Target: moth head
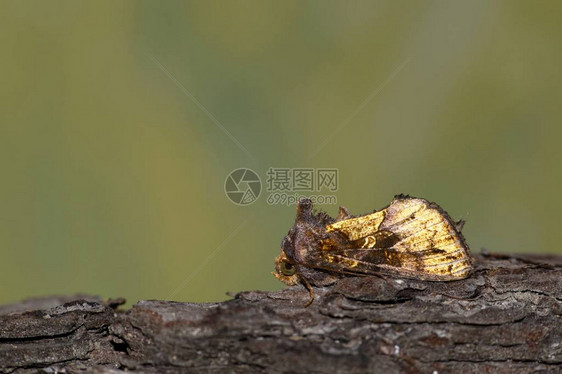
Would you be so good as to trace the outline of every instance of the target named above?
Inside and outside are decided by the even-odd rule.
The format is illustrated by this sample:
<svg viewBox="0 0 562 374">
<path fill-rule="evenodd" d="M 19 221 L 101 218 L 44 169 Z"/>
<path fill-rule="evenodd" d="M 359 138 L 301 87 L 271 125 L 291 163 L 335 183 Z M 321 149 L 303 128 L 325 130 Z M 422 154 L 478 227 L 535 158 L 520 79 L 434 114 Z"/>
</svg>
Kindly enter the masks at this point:
<svg viewBox="0 0 562 374">
<path fill-rule="evenodd" d="M 299 283 L 298 277 L 296 271 L 296 264 L 292 263 L 287 257 L 283 251 L 278 255 L 275 261 L 275 265 L 276 271 L 272 273 L 275 277 L 284 283 L 290 286 L 293 286 Z"/>
<path fill-rule="evenodd" d="M 297 209 L 297 215 L 294 226 L 290 230 L 281 243 L 281 254 L 276 258 L 275 265 L 276 270 L 273 274 L 276 278 L 288 285 L 295 285 L 299 283 L 299 276 L 302 277 L 307 258 L 309 253 L 316 250 L 325 236 L 324 226 L 328 216 L 324 213 L 313 213 L 313 206 L 310 199 L 303 199 L 298 202 Z"/>
</svg>

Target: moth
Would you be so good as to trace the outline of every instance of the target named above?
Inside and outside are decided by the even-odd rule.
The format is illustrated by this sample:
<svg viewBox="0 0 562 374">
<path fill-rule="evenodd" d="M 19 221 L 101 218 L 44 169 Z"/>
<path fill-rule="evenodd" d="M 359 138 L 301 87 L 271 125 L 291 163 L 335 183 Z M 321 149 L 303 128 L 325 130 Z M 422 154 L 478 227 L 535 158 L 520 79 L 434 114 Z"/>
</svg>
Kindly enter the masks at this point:
<svg viewBox="0 0 562 374">
<path fill-rule="evenodd" d="M 289 286 L 301 283 L 309 290 L 311 298 L 307 306 L 314 300 L 313 286 L 324 286 L 333 283 L 340 277 L 354 275 L 368 275 L 389 276 L 432 281 L 450 281 L 463 279 L 469 276 L 473 268 L 469 248 L 461 232 L 464 221 L 455 221 L 439 206 L 424 199 L 398 194 L 387 207 L 370 214 L 354 216 L 344 207 L 340 207 L 338 216 L 334 219 L 323 212 L 314 213 L 312 201 L 305 198 L 298 203 L 295 223 L 283 240 L 281 246 L 281 253 L 276 259 L 274 276 Z"/>
</svg>

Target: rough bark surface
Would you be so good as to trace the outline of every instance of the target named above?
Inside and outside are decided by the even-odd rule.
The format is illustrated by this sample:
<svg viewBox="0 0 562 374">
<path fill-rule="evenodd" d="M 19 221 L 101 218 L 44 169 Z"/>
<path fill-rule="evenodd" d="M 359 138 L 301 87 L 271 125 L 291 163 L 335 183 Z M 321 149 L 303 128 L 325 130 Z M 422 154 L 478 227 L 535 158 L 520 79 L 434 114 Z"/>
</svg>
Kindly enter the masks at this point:
<svg viewBox="0 0 562 374">
<path fill-rule="evenodd" d="M 462 281 L 444 283 L 373 277 L 351 277 L 342 279 L 333 286 L 316 290 L 316 300 L 309 308 L 303 308 L 309 294 L 304 288 L 295 287 L 276 292 L 249 291 L 237 294 L 233 300 L 203 304 L 162 301 L 141 301 L 127 311 L 117 310 L 123 299 L 104 301 L 92 296 L 57 297 L 31 300 L 12 305 L 0 306 L 0 372 L 78 372 L 84 370 L 102 373 L 128 371 L 173 373 L 243 372 L 316 373 L 335 372 L 355 373 L 372 372 L 450 373 L 465 372 L 559 372 L 562 361 L 562 256 L 480 256 L 476 260 L 476 270 L 470 278 Z"/>
</svg>

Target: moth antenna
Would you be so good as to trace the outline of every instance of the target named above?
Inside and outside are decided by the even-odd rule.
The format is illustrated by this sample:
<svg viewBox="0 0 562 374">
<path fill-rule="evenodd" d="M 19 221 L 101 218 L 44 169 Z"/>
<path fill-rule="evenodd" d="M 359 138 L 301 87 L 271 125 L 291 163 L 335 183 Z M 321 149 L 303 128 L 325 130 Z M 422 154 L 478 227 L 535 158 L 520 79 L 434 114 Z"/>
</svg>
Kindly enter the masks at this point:
<svg viewBox="0 0 562 374">
<path fill-rule="evenodd" d="M 456 230 L 460 232 L 463 228 L 466 222 L 462 219 L 458 221 L 455 224 L 455 226 Z"/>
<path fill-rule="evenodd" d="M 296 220 L 299 221 L 307 221 L 311 218 L 312 214 L 312 201 L 309 199 L 303 199 L 298 202 L 297 207 L 297 215 Z"/>
<path fill-rule="evenodd" d="M 350 216 L 352 216 L 348 209 L 340 205 L 338 215 L 336 218 L 336 221 L 339 221 L 347 219 L 352 217 Z"/>
</svg>

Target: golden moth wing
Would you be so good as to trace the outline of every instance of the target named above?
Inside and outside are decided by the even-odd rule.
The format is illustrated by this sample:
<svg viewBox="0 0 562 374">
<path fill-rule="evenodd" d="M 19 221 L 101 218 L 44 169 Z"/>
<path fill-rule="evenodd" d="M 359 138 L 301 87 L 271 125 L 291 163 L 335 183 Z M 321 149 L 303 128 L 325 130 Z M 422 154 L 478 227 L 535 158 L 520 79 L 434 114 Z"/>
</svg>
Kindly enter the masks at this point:
<svg viewBox="0 0 562 374">
<path fill-rule="evenodd" d="M 345 235 L 355 248 L 329 248 L 322 262 L 333 263 L 355 272 L 366 273 L 397 273 L 416 278 L 435 280 L 444 280 L 461 279 L 468 276 L 472 268 L 467 246 L 446 212 L 437 206 L 423 199 L 401 197 L 393 200 L 388 207 L 372 214 L 337 222 L 326 227 L 327 232 L 337 231 Z"/>
<path fill-rule="evenodd" d="M 411 198 L 400 198 L 394 200 L 386 210 L 386 219 L 380 224 L 379 229 L 393 232 L 400 239 L 391 247 L 399 253 L 412 255 L 421 262 L 422 271 L 433 274 L 437 277 L 465 278 L 470 272 L 472 267 L 468 249 L 461 235 L 457 230 L 447 213 L 438 206 L 423 199 Z"/>
<path fill-rule="evenodd" d="M 342 233 L 350 240 L 357 240 L 368 236 L 379 230 L 379 227 L 385 218 L 385 212 L 383 210 L 368 215 L 344 220 L 333 223 L 325 227 L 327 232 L 332 232 L 337 231 Z"/>
</svg>

